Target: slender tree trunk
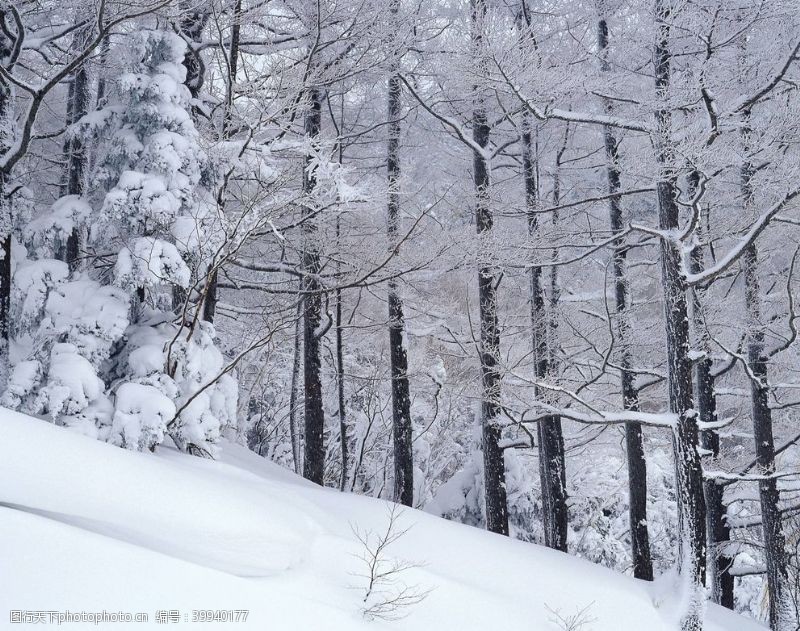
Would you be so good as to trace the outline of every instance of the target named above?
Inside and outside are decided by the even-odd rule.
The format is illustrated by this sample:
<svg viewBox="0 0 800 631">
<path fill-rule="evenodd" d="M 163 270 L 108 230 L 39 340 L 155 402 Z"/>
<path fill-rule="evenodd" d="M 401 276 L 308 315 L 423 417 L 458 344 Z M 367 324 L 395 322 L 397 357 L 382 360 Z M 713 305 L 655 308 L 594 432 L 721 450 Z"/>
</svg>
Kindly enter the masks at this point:
<svg viewBox="0 0 800 631">
<path fill-rule="evenodd" d="M 202 39 L 204 30 L 211 11 L 193 0 L 179 0 L 179 7 L 181 11 L 179 26 L 181 33 L 187 44 L 187 49 L 184 57 L 183 64 L 186 69 L 184 84 L 190 92 L 191 100 L 190 110 L 192 118 L 196 124 L 203 113 L 198 100 L 205 78 L 205 67 L 196 46 Z M 183 287 L 173 283 L 172 288 L 172 309 L 177 314 L 183 314 L 187 303 L 190 299 L 189 292 Z M 205 312 L 205 304 L 197 305 L 203 316 Z M 206 291 L 206 296 L 202 296 L 204 304 L 210 291 Z M 182 324 L 189 326 L 190 317 Z"/>
<path fill-rule="evenodd" d="M 95 106 L 98 109 L 105 107 L 107 94 L 107 83 L 106 70 L 108 62 L 110 50 L 110 37 L 105 37 L 101 43 L 99 48 L 99 52 L 96 64 L 98 66 L 97 77 L 97 84 Z"/>
<path fill-rule="evenodd" d="M 685 280 L 681 273 L 681 250 L 677 244 L 667 239 L 660 239 L 661 272 L 664 294 L 670 411 L 678 416 L 673 431 L 679 516 L 679 543 L 680 569 L 685 591 L 685 609 L 681 613 L 681 630 L 686 631 L 700 631 L 703 626 L 703 613 L 706 541 L 706 525 L 702 470 L 698 449 L 698 425 L 693 403 L 692 365 L 689 356 L 689 322 Z M 654 54 L 656 96 L 660 103 L 655 114 L 657 158 L 661 172 L 657 184 L 657 192 L 660 229 L 666 231 L 678 230 L 679 214 L 674 156 L 671 144 L 671 112 L 667 101 L 670 86 L 671 56 L 669 46 L 671 10 L 665 0 L 655 0 L 655 9 L 657 32 Z"/>
<path fill-rule="evenodd" d="M 650 548 L 647 517 L 647 467 L 643 445 L 641 423 L 625 423 L 625 434 L 629 496 L 629 517 L 631 536 L 631 553 L 634 577 L 648 581 L 653 580 L 653 569 Z M 616 322 L 615 334 L 620 348 L 618 359 L 620 369 L 621 391 L 624 410 L 639 411 L 639 396 L 634 384 L 634 375 L 631 371 L 631 358 L 627 343 L 630 332 L 628 309 L 627 262 L 627 245 L 620 241 L 613 246 L 613 270 Z M 621 188 L 618 161 L 618 142 L 612 127 L 605 125 L 603 129 L 608 189 L 610 195 L 609 208 L 609 218 L 612 234 L 620 235 L 624 226 L 621 198 L 618 194 Z M 600 51 L 601 69 L 605 73 L 611 69 L 608 60 L 609 33 L 606 19 L 602 12 L 598 24 L 598 46 Z M 614 113 L 611 101 L 606 99 L 603 104 L 607 114 Z"/>
<path fill-rule="evenodd" d="M 304 171 L 303 190 L 308 199 L 303 208 L 303 231 L 304 241 L 302 258 L 304 299 L 304 410 L 305 432 L 304 455 L 304 477 L 318 484 L 323 485 L 325 451 L 324 440 L 324 416 L 321 377 L 321 339 L 322 299 L 318 277 L 320 270 L 320 257 L 317 240 L 316 208 L 312 198 L 316 185 L 316 176 L 312 167 L 312 158 L 308 156 Z M 308 111 L 305 118 L 305 133 L 311 142 L 317 142 L 321 132 L 321 91 L 312 86 L 308 91 Z"/>
<path fill-rule="evenodd" d="M 390 369 L 392 386 L 392 405 L 394 460 L 394 501 L 412 507 L 414 496 L 412 430 L 407 352 L 405 345 L 405 329 L 403 305 L 395 279 L 390 279 L 388 289 Z M 387 158 L 388 187 L 387 232 L 390 251 L 395 252 L 399 247 L 397 242 L 400 205 L 400 163 L 399 148 L 401 105 L 401 81 L 398 73 L 399 58 L 395 58 L 388 82 L 388 135 Z M 389 8 L 395 23 L 399 7 L 399 0 L 393 0 Z"/>
<path fill-rule="evenodd" d="M 302 469 L 302 462 L 301 443 L 296 418 L 299 381 L 302 347 L 302 314 L 303 302 L 302 298 L 298 298 L 295 327 L 293 350 L 292 373 L 290 387 L 289 416 L 290 435 L 295 473 L 300 473 Z"/>
<path fill-rule="evenodd" d="M 760 283 L 758 273 L 759 259 L 757 247 L 754 241 L 744 252 L 742 261 L 745 283 L 745 304 L 749 334 L 747 348 L 748 363 L 751 373 L 751 403 L 756 460 L 759 474 L 765 477 L 758 482 L 766 569 L 770 628 L 774 631 L 787 631 L 795 628 L 791 611 L 786 558 L 785 541 L 779 508 L 780 499 L 776 478 L 771 476 L 776 472 L 772 416 L 769 405 L 768 358 L 765 353 L 765 336 L 762 318 Z M 752 183 L 753 167 L 748 161 L 741 168 L 742 192 L 745 206 L 749 206 L 753 196 Z M 743 132 L 746 155 L 749 150 L 747 144 L 749 112 L 746 112 Z"/>
<path fill-rule="evenodd" d="M 730 535 L 723 495 L 724 488 L 713 479 L 704 479 L 704 494 L 705 498 L 708 545 L 708 575 L 711 582 L 710 593 L 712 601 L 733 610 L 734 604 L 734 579 L 730 572 L 733 561 L 727 550 L 730 540 Z M 703 424 L 717 421 L 716 400 L 714 391 L 715 379 L 712 370 L 713 361 L 710 356 L 710 342 L 703 318 L 704 288 L 695 286 L 692 291 L 692 309 L 696 348 L 704 355 L 694 363 L 694 388 L 696 404 L 700 420 Z M 711 458 L 715 459 L 719 456 L 720 442 L 718 433 L 711 428 L 700 432 L 700 442 L 703 449 Z M 699 273 L 704 267 L 704 252 L 702 244 L 698 244 L 692 250 L 690 258 L 691 273 Z M 700 175 L 695 171 L 690 176 L 690 194 L 696 194 Z"/>
<path fill-rule="evenodd" d="M 480 319 L 480 358 L 482 377 L 482 397 L 481 415 L 486 525 L 491 532 L 508 535 L 508 514 L 505 483 L 505 470 L 503 449 L 500 445 L 501 429 L 499 423 L 501 394 L 500 353 L 500 337 L 497 310 L 497 289 L 501 277 L 498 269 L 488 262 L 493 252 L 482 252 L 478 274 L 478 291 Z M 475 150 L 473 154 L 473 171 L 476 199 L 476 227 L 482 250 L 487 247 L 493 228 L 493 217 L 490 205 L 490 179 L 489 166 L 484 152 Z M 473 117 L 473 141 L 483 150 L 488 146 L 490 130 L 487 119 L 483 95 L 477 85 L 474 90 Z M 471 0 L 472 39 L 477 63 L 482 63 L 483 28 L 486 12 L 485 0 Z"/>
<path fill-rule="evenodd" d="M 65 179 L 66 188 L 65 193 L 69 195 L 80 195 L 84 194 L 86 172 L 88 164 L 88 154 L 83 140 L 80 135 L 70 135 L 65 143 L 66 168 Z M 67 126 L 72 125 L 86 115 L 89 111 L 90 97 L 88 70 L 86 64 L 82 64 L 73 73 L 69 91 L 69 98 L 67 110 Z M 83 229 L 80 225 L 75 225 L 68 236 L 63 260 L 68 264 L 70 271 L 74 271 L 78 268 Z M 75 34 L 75 42 L 73 46 L 74 50 L 82 50 L 91 34 L 90 29 L 83 29 Z"/>
<path fill-rule="evenodd" d="M 554 415 L 540 421 L 537 427 L 537 434 L 539 445 L 539 466 L 542 494 L 544 541 L 548 547 L 566 552 L 568 523 L 564 442 L 560 417 Z M 542 267 L 531 267 L 530 288 L 531 311 L 530 315 L 536 379 L 543 380 L 553 376 L 556 347 L 554 320 L 558 293 L 555 267 L 551 268 L 551 313 L 549 318 L 545 303 L 545 294 L 542 284 Z M 523 138 L 523 146 L 528 154 L 523 163 L 526 181 L 526 196 L 528 200 L 528 227 L 530 236 L 536 235 L 538 224 L 535 209 L 537 193 L 535 181 L 532 187 L 527 183 L 534 175 L 533 158 L 529 128 L 527 138 Z M 563 148 L 558 153 L 553 190 L 553 205 L 558 205 L 560 196 L 559 163 Z M 548 396 L 537 386 L 535 396 L 540 398 Z M 530 189 L 535 193 L 533 198 L 527 193 Z M 530 119 L 525 124 L 530 125 Z"/>
<path fill-rule="evenodd" d="M 0 394 L 6 391 L 10 368 L 9 348 L 10 344 L 10 321 L 12 266 L 11 253 L 13 223 L 12 218 L 12 202 L 8 187 L 11 175 L 8 170 L 0 169 L 0 258 L 0 310 Z M 14 94 L 11 85 L 0 77 L 0 156 L 4 156 L 12 145 L 14 138 L 13 102 Z M 9 34 L 0 30 L 0 49 L 3 55 L 8 54 L 13 43 Z M 11 23 L 8 9 L 0 7 L 0 17 L 6 24 Z M 1 57 L 0 63 L 5 63 L 7 58 Z"/>
<path fill-rule="evenodd" d="M 12 268 L 11 249 L 12 239 L 12 216 L 11 201 L 7 196 L 9 175 L 0 169 L 0 247 L 2 259 L 0 263 L 0 393 L 4 392 L 7 386 L 10 370 L 10 323 Z M 4 106 L 9 106 L 3 101 L 9 96 L 4 86 L 0 85 L 0 126 L 5 122 L 3 115 Z"/>
<path fill-rule="evenodd" d="M 228 73 L 222 123 L 222 138 L 226 140 L 230 139 L 233 133 L 233 104 L 238 68 L 241 32 L 241 20 L 242 4 L 241 0 L 234 0 L 234 11 L 230 47 L 228 53 Z M 218 272 L 216 268 L 211 268 L 207 289 L 203 305 L 203 320 L 213 323 L 218 299 Z"/>
<path fill-rule="evenodd" d="M 726 509 L 723 499 L 723 488 L 714 479 L 704 480 L 704 490 L 707 512 L 707 524 L 710 555 L 708 556 L 711 600 L 732 610 L 734 606 L 734 577 L 729 573 L 734 560 L 727 551 L 727 547 L 730 543 L 730 531 L 727 521 Z M 712 360 L 705 356 L 695 364 L 695 383 L 698 411 L 701 422 L 705 423 L 717 421 L 716 400 L 714 393 L 714 379 L 711 369 Z M 701 431 L 701 446 L 713 459 L 718 457 L 720 444 L 718 432 L 712 430 Z"/>
<path fill-rule="evenodd" d="M 537 429 L 540 481 L 542 500 L 543 526 L 545 545 L 563 551 L 567 551 L 567 533 L 568 523 L 564 445 L 561 421 L 558 416 L 550 416 L 539 422 Z M 546 313 L 545 294 L 542 284 L 542 269 L 539 265 L 530 268 L 529 289 L 531 335 L 535 375 L 538 381 L 549 376 L 555 357 L 555 342 L 556 334 L 555 309 L 558 299 L 556 267 L 551 267 L 551 317 Z M 535 237 L 538 227 L 538 183 L 535 152 L 532 136 L 532 119 L 526 111 L 523 115 L 521 140 L 523 151 L 523 175 L 529 235 Z M 529 42 L 535 45 L 527 31 L 530 27 L 530 18 L 525 1 L 521 0 L 516 20 L 522 47 Z M 558 204 L 560 194 L 558 172 L 554 181 L 554 205 Z M 547 395 L 536 385 L 534 395 L 538 400 Z"/>
<path fill-rule="evenodd" d="M 340 429 L 340 438 L 342 465 L 340 480 L 340 491 L 346 490 L 349 461 L 349 439 L 346 415 L 344 379 L 343 339 L 342 316 L 342 290 L 337 288 L 335 295 L 336 302 L 335 321 L 337 383 L 338 405 L 338 414 Z M 339 231 L 338 220 L 337 221 L 337 239 Z"/>
</svg>

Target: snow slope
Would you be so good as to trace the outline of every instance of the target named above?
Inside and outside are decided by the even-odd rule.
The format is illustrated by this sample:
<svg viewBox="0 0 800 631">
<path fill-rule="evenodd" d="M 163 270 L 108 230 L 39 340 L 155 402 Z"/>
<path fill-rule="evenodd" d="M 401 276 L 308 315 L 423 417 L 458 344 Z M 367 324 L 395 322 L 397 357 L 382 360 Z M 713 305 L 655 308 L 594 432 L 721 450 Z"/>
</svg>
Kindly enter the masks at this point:
<svg viewBox="0 0 800 631">
<path fill-rule="evenodd" d="M 558 631 L 552 610 L 567 616 L 587 607 L 585 631 L 660 631 L 674 628 L 675 609 L 667 580 L 648 585 L 569 556 L 446 521 L 418 511 L 404 510 L 399 525 L 411 528 L 388 549 L 393 558 L 420 565 L 406 571 L 401 580 L 431 593 L 398 621 L 368 620 L 360 613 L 364 582 L 359 554 L 363 551 L 353 532 L 386 529 L 387 503 L 316 487 L 236 445 L 225 444 L 222 463 L 163 450 L 156 455 L 124 451 L 36 419 L 3 410 L 0 414 L 0 627 L 7 625 L 10 610 L 148 612 L 149 623 L 61 624 L 59 629 L 170 629 L 154 620 L 157 609 L 176 610 L 190 618 L 192 610 L 250 610 L 247 622 L 181 622 L 171 628 L 330 631 L 357 631 L 369 629 L 488 631 L 492 629 Z M 707 630 L 754 631 L 763 627 L 712 605 L 708 612 Z"/>
</svg>

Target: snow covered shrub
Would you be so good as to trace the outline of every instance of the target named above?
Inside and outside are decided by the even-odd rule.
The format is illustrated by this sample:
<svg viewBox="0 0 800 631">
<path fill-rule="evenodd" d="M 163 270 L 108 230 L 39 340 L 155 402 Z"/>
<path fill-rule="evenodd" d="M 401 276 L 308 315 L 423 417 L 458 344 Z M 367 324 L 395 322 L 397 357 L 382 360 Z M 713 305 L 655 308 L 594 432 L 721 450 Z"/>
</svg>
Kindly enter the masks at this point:
<svg viewBox="0 0 800 631">
<path fill-rule="evenodd" d="M 151 449 L 168 434 L 181 449 L 212 454 L 224 428 L 235 425 L 238 394 L 237 384 L 231 376 L 223 373 L 226 361 L 213 342 L 213 328 L 209 323 L 198 322 L 193 332 L 186 326 L 180 328 L 164 318 L 164 314 L 154 313 L 126 330 L 126 345 L 117 358 L 115 412 L 109 437 L 111 442 L 130 449 Z M 158 401 L 156 418 L 146 418 L 146 411 L 152 411 L 146 403 L 136 404 L 136 392 Z M 121 400 L 120 395 L 124 385 L 136 384 L 148 389 L 125 389 Z M 141 424 L 139 431 L 133 427 L 137 421 Z"/>
<path fill-rule="evenodd" d="M 119 253 L 115 267 L 115 282 L 119 285 L 130 289 L 147 288 L 153 288 L 165 283 L 169 283 L 185 289 L 190 285 L 190 272 L 175 246 L 168 242 L 151 237 L 142 237 L 133 240 L 129 247 L 124 247 Z"/>
<path fill-rule="evenodd" d="M 425 506 L 425 510 L 451 520 L 483 528 L 485 527 L 483 477 L 483 454 L 476 448 L 463 468 L 438 487 L 431 502 Z M 541 537 L 541 521 L 538 517 L 538 508 L 534 495 L 534 486 L 517 456 L 508 450 L 505 454 L 507 502 L 508 508 L 510 534 L 515 538 L 527 541 L 539 541 Z"/>
<path fill-rule="evenodd" d="M 65 247 L 68 239 L 73 229 L 84 227 L 91 214 L 92 210 L 87 200 L 76 195 L 67 195 L 56 200 L 50 211 L 27 223 L 23 228 L 23 236 L 36 252 L 51 251 L 56 257 Z"/>
<path fill-rule="evenodd" d="M 582 467 L 578 458 L 568 458 L 567 479 L 568 505 L 568 548 L 570 552 L 596 563 L 624 572 L 631 570 L 629 518 L 627 496 L 627 474 L 624 461 L 609 454 L 600 469 L 595 460 Z M 543 520 L 539 476 L 531 473 L 537 471 L 535 452 L 509 449 L 505 451 L 506 483 L 510 535 L 517 539 L 542 544 L 544 540 L 542 525 Z M 669 455 L 649 453 L 648 486 L 648 524 L 653 562 L 657 571 L 665 571 L 673 565 L 677 548 L 676 531 L 676 510 L 672 464 Z M 435 490 L 433 497 L 425 506 L 426 511 L 456 521 L 481 528 L 485 528 L 482 453 L 475 447 L 463 466 Z M 477 444 L 477 436 L 473 435 L 473 444 Z"/>
<path fill-rule="evenodd" d="M 156 387 L 139 383 L 123 382 L 116 391 L 114 411 L 108 441 L 125 448 L 135 450 L 153 449 L 163 441 L 167 423 L 172 419 L 175 413 L 175 406 L 171 399 L 166 396 Z"/>
<path fill-rule="evenodd" d="M 111 355 L 115 346 L 120 342 L 128 325 L 129 296 L 117 287 L 103 285 L 82 274 L 57 286 L 50 294 L 41 328 L 61 340 L 75 345 L 79 353 L 97 369 L 101 370 L 102 365 Z"/>
<path fill-rule="evenodd" d="M 66 263 L 54 259 L 44 258 L 37 260 L 21 258 L 14 273 L 14 328 L 15 350 L 8 388 L 2 400 L 3 405 L 35 414 L 43 414 L 60 423 L 79 418 L 87 408 L 98 405 L 105 395 L 105 382 L 99 377 L 102 365 L 111 355 L 112 348 L 121 338 L 127 326 L 128 298 L 121 290 L 105 286 L 81 274 L 70 280 Z M 24 250 L 19 248 L 19 256 L 24 257 Z"/>
<path fill-rule="evenodd" d="M 75 415 L 84 411 L 89 405 L 102 397 L 104 393 L 104 383 L 97 376 L 91 363 L 79 354 L 77 347 L 68 343 L 58 343 L 53 346 L 47 366 L 46 383 L 38 395 L 46 400 L 42 402 L 42 408 L 54 419 L 64 415 Z"/>
<path fill-rule="evenodd" d="M 68 277 L 68 268 L 64 262 L 48 258 L 36 260 L 26 259 L 24 248 L 20 248 L 18 262 L 14 274 L 14 284 L 12 290 L 12 333 L 16 338 L 35 328 L 44 316 L 45 305 L 53 289 Z"/>
</svg>

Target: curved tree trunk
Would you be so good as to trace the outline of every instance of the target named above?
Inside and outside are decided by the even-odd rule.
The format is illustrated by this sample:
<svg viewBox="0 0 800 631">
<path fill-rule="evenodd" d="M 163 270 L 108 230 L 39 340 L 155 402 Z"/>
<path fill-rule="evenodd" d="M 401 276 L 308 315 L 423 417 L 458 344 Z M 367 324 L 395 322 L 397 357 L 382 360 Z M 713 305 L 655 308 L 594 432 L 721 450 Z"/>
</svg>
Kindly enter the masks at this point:
<svg viewBox="0 0 800 631">
<path fill-rule="evenodd" d="M 183 35 L 188 42 L 188 48 L 185 54 L 183 63 L 186 69 L 185 85 L 190 91 L 192 99 L 197 99 L 204 83 L 205 75 L 203 62 L 198 52 L 193 45 L 202 41 L 202 34 L 210 15 L 210 10 L 205 3 L 199 3 L 194 0 L 181 0 L 181 7 L 180 29 Z M 197 104 L 193 103 L 191 107 L 192 117 L 196 118 L 199 111 Z"/>
</svg>

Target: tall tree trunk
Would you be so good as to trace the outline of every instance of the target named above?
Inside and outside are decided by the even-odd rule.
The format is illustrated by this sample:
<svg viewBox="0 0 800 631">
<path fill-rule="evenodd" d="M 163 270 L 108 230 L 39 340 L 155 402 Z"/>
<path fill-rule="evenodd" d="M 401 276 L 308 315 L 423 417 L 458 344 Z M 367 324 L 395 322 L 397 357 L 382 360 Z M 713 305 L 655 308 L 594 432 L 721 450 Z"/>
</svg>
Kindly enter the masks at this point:
<svg viewBox="0 0 800 631">
<path fill-rule="evenodd" d="M 758 273 L 759 255 L 754 241 L 744 250 L 742 264 L 745 282 L 745 306 L 747 315 L 748 333 L 747 355 L 750 372 L 752 417 L 756 459 L 759 474 L 765 477 L 758 482 L 766 569 L 770 628 L 774 631 L 794 629 L 789 590 L 785 541 L 779 508 L 780 499 L 775 472 L 775 453 L 771 410 L 769 406 L 768 361 L 765 351 L 765 335 L 762 315 L 760 283 Z M 749 206 L 753 195 L 752 183 L 753 167 L 747 160 L 741 169 L 742 191 L 745 207 Z M 745 155 L 749 152 L 748 141 L 749 128 L 748 124 L 749 112 L 745 112 L 743 131 Z"/>
<path fill-rule="evenodd" d="M 641 423 L 625 423 L 625 435 L 629 496 L 629 517 L 631 537 L 631 553 L 634 577 L 649 581 L 654 579 L 647 520 L 647 467 L 643 445 Z M 616 323 L 615 333 L 620 349 L 618 359 L 620 370 L 621 391 L 624 410 L 639 411 L 639 396 L 634 384 L 634 375 L 631 371 L 631 358 L 627 343 L 630 332 L 628 309 L 628 292 L 626 266 L 628 249 L 625 243 L 618 241 L 613 246 L 613 271 Z M 623 213 L 619 192 L 621 188 L 618 161 L 618 141 L 612 127 L 605 125 L 603 129 L 608 190 L 610 195 L 609 208 L 609 218 L 612 235 L 620 235 L 624 228 Z M 598 27 L 598 45 L 600 52 L 601 70 L 606 73 L 611 69 L 608 60 L 609 34 L 606 18 L 601 12 Z M 611 100 L 604 99 L 604 108 L 609 116 L 614 112 Z"/>
<path fill-rule="evenodd" d="M 204 29 L 210 15 L 210 9 L 192 0 L 179 0 L 179 7 L 181 12 L 179 26 L 181 33 L 187 44 L 187 49 L 184 57 L 183 64 L 186 69 L 184 84 L 190 92 L 192 102 L 190 108 L 192 118 L 196 124 L 203 113 L 198 104 L 198 98 L 205 79 L 205 67 L 196 46 L 202 39 Z M 183 287 L 173 283 L 172 288 L 172 307 L 174 312 L 178 314 L 185 314 L 187 303 L 190 299 L 190 293 Z M 205 304 L 200 304 L 196 307 L 201 310 L 201 315 L 205 314 Z M 202 298 L 204 303 L 210 288 L 206 288 L 206 296 Z"/>
<path fill-rule="evenodd" d="M 10 369 L 10 323 L 12 268 L 11 256 L 13 251 L 11 247 L 12 241 L 12 216 L 11 201 L 7 195 L 9 175 L 0 169 L 0 251 L 1 258 L 0 263 L 0 393 L 4 392 L 8 384 Z M 0 85 L 0 126 L 5 122 L 2 110 L 9 106 L 3 101 L 8 98 L 5 86 Z"/>
<path fill-rule="evenodd" d="M 726 509 L 723 499 L 723 488 L 713 479 L 704 480 L 704 492 L 706 504 L 709 551 L 708 563 L 711 583 L 710 588 L 712 601 L 730 609 L 734 608 L 734 578 L 730 572 L 734 560 L 727 551 L 727 547 L 730 543 L 730 529 L 727 523 Z M 706 355 L 695 364 L 695 385 L 698 411 L 701 423 L 716 422 L 716 400 L 714 392 L 714 379 L 711 369 L 712 360 Z M 713 459 L 718 457 L 720 444 L 718 432 L 711 430 L 703 430 L 700 437 L 702 447 Z"/>
<path fill-rule="evenodd" d="M 340 479 L 340 491 L 346 490 L 348 472 L 349 456 L 349 439 L 346 415 L 344 380 L 343 336 L 342 317 L 342 290 L 337 288 L 335 294 L 336 303 L 335 318 L 336 358 L 337 380 L 338 410 L 338 417 L 340 429 L 340 437 L 342 468 Z M 337 240 L 339 235 L 339 227 L 337 218 Z"/>
<path fill-rule="evenodd" d="M 560 417 L 550 415 L 538 423 L 537 432 L 544 538 L 546 546 L 566 552 L 568 523 L 565 460 L 563 435 Z M 550 375 L 556 352 L 555 343 L 556 333 L 555 310 L 558 298 L 556 267 L 551 267 L 551 317 L 548 316 L 545 304 L 545 294 L 542 284 L 542 267 L 534 266 L 530 268 L 529 288 L 531 336 L 535 375 L 538 381 L 545 379 Z M 538 229 L 538 196 L 537 159 L 532 136 L 532 120 L 528 112 L 523 114 L 521 140 L 523 151 L 523 178 L 529 236 L 535 237 Z M 528 31 L 531 25 L 526 3 L 522 0 L 516 21 L 521 46 L 531 43 L 535 45 Z M 554 187 L 554 205 L 559 204 L 560 186 L 557 166 Z M 534 396 L 538 399 L 546 396 L 542 389 L 535 385 Z"/>
<path fill-rule="evenodd" d="M 391 376 L 394 460 L 394 501 L 412 507 L 414 496 L 412 430 L 407 352 L 405 345 L 405 329 L 403 305 L 395 279 L 390 279 L 388 286 L 389 333 L 390 369 Z M 395 56 L 388 82 L 388 135 L 387 158 L 388 187 L 387 232 L 390 251 L 396 253 L 398 248 L 398 228 L 400 205 L 400 165 L 399 146 L 401 106 L 401 83 L 399 75 L 399 59 Z M 393 0 L 389 7 L 395 24 L 399 7 L 399 0 Z"/>
<path fill-rule="evenodd" d="M 500 278 L 499 270 L 488 262 L 493 252 L 484 252 L 479 256 L 478 287 L 480 330 L 480 358 L 482 377 L 481 417 L 486 525 L 491 532 L 508 535 L 508 514 L 505 483 L 505 470 L 503 449 L 500 445 L 501 429 L 499 423 L 501 394 L 500 353 L 500 337 L 497 310 L 497 291 Z M 475 150 L 473 154 L 473 171 L 476 200 L 476 228 L 481 249 L 487 247 L 493 227 L 493 217 L 490 205 L 490 174 L 485 151 Z M 475 86 L 473 108 L 473 141 L 483 150 L 488 146 L 490 130 L 487 120 L 483 94 L 479 86 Z M 482 65 L 483 30 L 486 13 L 485 0 L 471 0 L 472 41 L 477 64 Z"/>
<path fill-rule="evenodd" d="M 83 140 L 80 135 L 70 135 L 65 143 L 66 170 L 65 177 L 66 188 L 65 193 L 69 195 L 80 195 L 84 194 L 86 172 L 88 164 L 88 154 Z M 88 70 L 86 64 L 81 64 L 73 73 L 69 91 L 69 99 L 67 109 L 67 126 L 72 125 L 88 113 L 90 102 L 90 96 Z M 81 226 L 75 225 L 68 236 L 63 260 L 68 264 L 70 271 L 75 271 L 78 267 L 83 230 Z M 91 35 L 91 30 L 87 28 L 79 30 L 75 35 L 73 49 L 79 51 L 83 49 Z"/>
<path fill-rule="evenodd" d="M 303 191 L 307 198 L 303 208 L 303 232 L 304 240 L 302 257 L 304 301 L 304 410 L 305 432 L 303 477 L 323 485 L 325 451 L 324 440 L 324 416 L 321 377 L 321 327 L 322 305 L 321 286 L 319 282 L 320 262 L 319 246 L 317 242 L 316 206 L 313 197 L 316 186 L 316 175 L 313 170 L 312 156 L 307 156 L 303 179 Z M 308 90 L 308 109 L 305 119 L 305 134 L 312 143 L 318 142 L 321 131 L 321 93 L 319 88 L 311 86 Z"/>
<path fill-rule="evenodd" d="M 708 546 L 708 575 L 711 582 L 710 593 L 712 601 L 732 610 L 734 605 L 734 578 L 730 572 L 733 561 L 727 550 L 730 540 L 730 534 L 724 502 L 724 488 L 712 478 L 704 479 L 704 493 L 706 505 L 706 515 Z M 696 285 L 692 291 L 692 309 L 696 348 L 704 355 L 694 363 L 694 392 L 699 418 L 702 423 L 714 423 L 717 419 L 715 390 L 715 379 L 713 374 L 709 335 L 702 317 L 705 290 Z M 700 432 L 701 447 L 713 460 L 719 456 L 720 442 L 718 432 L 712 428 Z M 692 273 L 699 273 L 704 267 L 704 248 L 699 242 L 691 251 L 690 264 Z M 699 174 L 695 170 L 690 177 L 690 192 L 695 195 L 699 184 Z"/>
<path fill-rule="evenodd" d="M 673 240 L 660 239 L 661 272 L 664 294 L 670 411 L 677 415 L 673 436 L 679 520 L 679 552 L 681 577 L 686 591 L 684 598 L 685 608 L 681 613 L 681 630 L 686 631 L 700 631 L 703 626 L 703 613 L 706 541 L 706 526 L 702 471 L 698 448 L 698 426 L 693 404 L 692 366 L 689 355 L 689 322 L 686 296 L 687 286 L 681 271 L 681 250 Z M 671 114 L 668 98 L 670 90 L 671 57 L 669 45 L 671 10 L 667 0 L 654 0 L 657 31 L 654 54 L 656 96 L 659 102 L 658 109 L 655 113 L 657 158 L 660 170 L 657 191 L 660 230 L 673 231 L 679 228 L 679 213 L 673 149 L 671 145 Z"/>
<path fill-rule="evenodd" d="M 12 200 L 8 189 L 11 173 L 5 169 L 0 169 L 0 377 L 0 394 L 6 391 L 10 368 L 9 348 L 10 344 L 10 321 L 12 266 Z M 0 156 L 5 155 L 13 144 L 14 136 L 13 103 L 14 93 L 10 83 L 0 76 Z M 5 64 L 13 44 L 12 36 L 4 30 L 0 30 L 0 64 Z M 0 7 L 0 19 L 7 24 L 12 22 L 7 8 Z"/>
<path fill-rule="evenodd" d="M 548 547 L 566 552 L 568 523 L 564 442 L 560 417 L 553 415 L 541 420 L 536 428 L 539 445 L 539 466 L 542 496 L 544 541 Z M 545 303 L 545 294 L 542 284 L 542 267 L 531 267 L 530 288 L 531 311 L 530 315 L 536 379 L 543 380 L 553 376 L 556 350 L 554 313 L 548 315 Z M 523 145 L 528 155 L 523 164 L 526 181 L 526 193 L 530 189 L 536 192 L 536 183 L 530 188 L 526 180 L 533 177 L 533 157 L 529 129 L 527 129 L 528 139 L 523 138 Z M 535 208 L 536 198 L 531 199 L 527 194 L 528 200 L 528 226 L 530 236 L 536 235 L 538 224 Z M 560 199 L 560 158 L 563 151 L 563 146 L 558 153 L 553 185 L 553 204 L 558 206 Z M 557 279 L 555 267 L 551 267 L 551 311 L 557 306 Z M 535 394 L 536 398 L 547 397 L 546 393 L 537 387 Z M 566 131 L 563 145 L 566 147 Z"/>
<path fill-rule="evenodd" d="M 242 0 L 234 0 L 233 26 L 232 24 L 230 47 L 228 53 L 228 73 L 222 122 L 222 138 L 226 140 L 230 139 L 233 133 L 233 104 L 238 68 L 241 32 L 242 6 Z M 203 320 L 213 323 L 218 299 L 218 270 L 213 266 L 210 271 L 203 306 Z"/>
<path fill-rule="evenodd" d="M 292 371 L 290 387 L 289 416 L 290 435 L 295 473 L 300 473 L 302 469 L 301 441 L 296 420 L 297 414 L 297 405 L 302 347 L 302 319 L 303 299 L 298 297 L 295 326 L 293 349 Z"/>
</svg>

